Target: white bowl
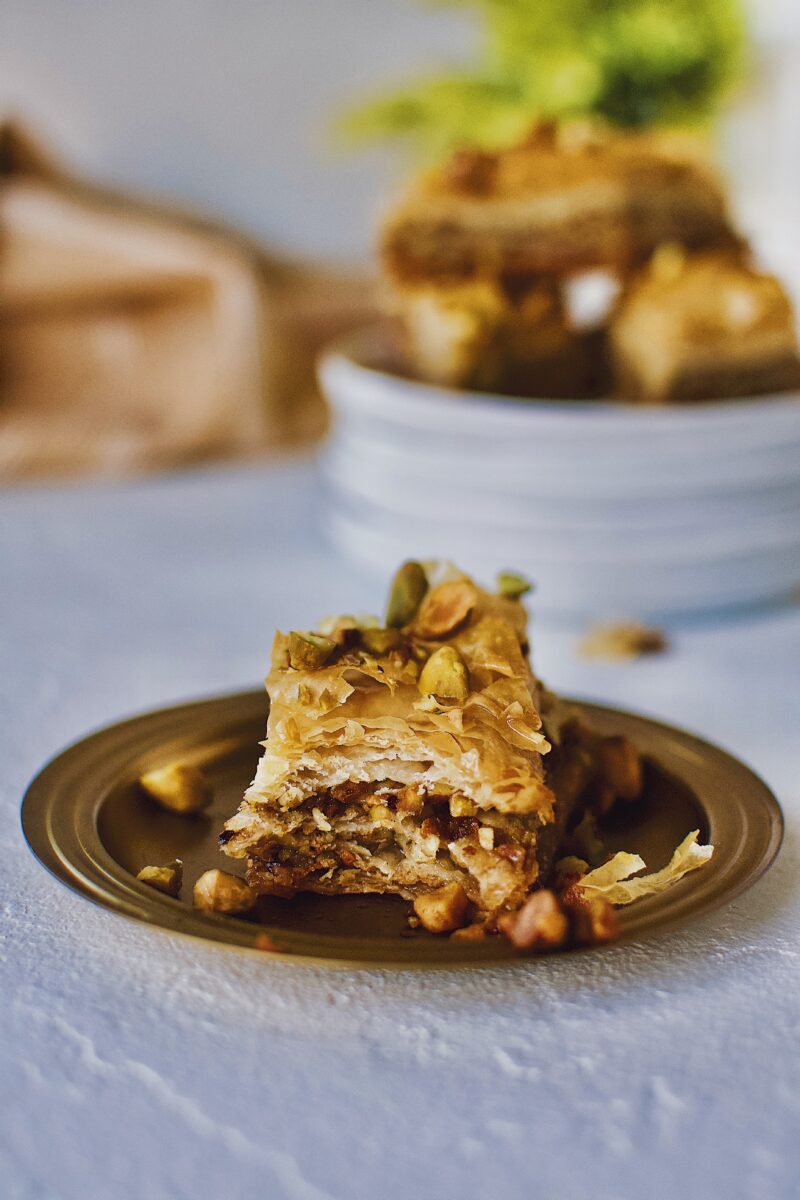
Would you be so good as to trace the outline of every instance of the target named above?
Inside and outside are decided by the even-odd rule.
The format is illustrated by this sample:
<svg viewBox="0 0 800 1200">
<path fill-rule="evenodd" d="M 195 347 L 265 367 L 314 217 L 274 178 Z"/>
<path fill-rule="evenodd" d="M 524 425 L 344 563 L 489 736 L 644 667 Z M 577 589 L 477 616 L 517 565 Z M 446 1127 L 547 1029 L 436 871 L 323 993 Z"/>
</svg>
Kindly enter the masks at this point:
<svg viewBox="0 0 800 1200">
<path fill-rule="evenodd" d="M 526 400 L 440 388 L 401 375 L 379 330 L 369 330 L 331 348 L 320 362 L 320 380 L 336 417 L 323 465 L 330 496 L 325 516 L 330 535 L 347 555 L 384 573 L 401 557 L 449 556 L 484 577 L 507 565 L 529 572 L 538 584 L 537 609 L 580 614 L 626 614 L 647 617 L 757 603 L 781 597 L 800 584 L 800 397 L 794 394 L 733 401 L 653 408 L 602 401 Z"/>
</svg>

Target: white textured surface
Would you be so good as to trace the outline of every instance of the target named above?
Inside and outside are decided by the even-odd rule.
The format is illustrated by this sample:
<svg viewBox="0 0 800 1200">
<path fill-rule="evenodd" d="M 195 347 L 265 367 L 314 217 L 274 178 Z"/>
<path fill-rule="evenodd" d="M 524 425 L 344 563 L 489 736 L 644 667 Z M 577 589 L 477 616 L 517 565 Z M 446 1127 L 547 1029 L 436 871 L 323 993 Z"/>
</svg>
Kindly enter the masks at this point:
<svg viewBox="0 0 800 1200">
<path fill-rule="evenodd" d="M 257 682 L 275 624 L 302 624 L 322 612 L 379 602 L 378 587 L 339 570 L 315 534 L 319 503 L 310 470 L 301 463 L 268 470 L 222 471 L 112 488 L 26 489 L 0 495 L 0 698 L 2 997 L 0 1013 L 0 1194 L 9 1200 L 68 1200 L 111 1195 L 117 1200 L 185 1200 L 238 1194 L 280 1200 L 531 1199 L 788 1198 L 798 1194 L 800 960 L 795 817 L 800 806 L 797 736 L 800 719 L 800 610 L 786 610 L 677 631 L 672 655 L 627 665 L 598 665 L 579 660 L 567 630 L 537 630 L 538 667 L 560 689 L 641 709 L 692 728 L 744 756 L 778 792 L 790 823 L 787 843 L 770 875 L 731 907 L 666 940 L 570 959 L 540 960 L 505 969 L 439 973 L 337 972 L 262 962 L 153 931 L 94 908 L 50 879 L 25 850 L 16 817 L 23 787 L 45 758 L 92 727 L 149 706 Z"/>
</svg>

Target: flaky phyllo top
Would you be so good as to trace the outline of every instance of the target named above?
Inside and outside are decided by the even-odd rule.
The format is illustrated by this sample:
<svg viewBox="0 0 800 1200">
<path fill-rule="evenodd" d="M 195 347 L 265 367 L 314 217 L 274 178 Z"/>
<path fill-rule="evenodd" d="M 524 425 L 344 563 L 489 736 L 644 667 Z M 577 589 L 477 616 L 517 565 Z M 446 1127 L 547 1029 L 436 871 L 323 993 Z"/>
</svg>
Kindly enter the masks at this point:
<svg viewBox="0 0 800 1200">
<path fill-rule="evenodd" d="M 407 563 L 396 575 L 384 626 L 374 618 L 327 618 L 315 633 L 276 634 L 266 686 L 271 700 L 265 751 L 239 814 L 228 823 L 229 831 L 246 827 L 250 808 L 292 809 L 323 791 L 348 781 L 362 783 L 390 781 L 465 796 L 481 810 L 536 814 L 544 824 L 553 819 L 553 796 L 544 781 L 543 759 L 550 747 L 542 731 L 539 686 L 527 661 L 526 614 L 518 598 L 528 587 L 518 576 L 501 576 L 497 595 L 482 589 L 455 568 Z"/>
</svg>

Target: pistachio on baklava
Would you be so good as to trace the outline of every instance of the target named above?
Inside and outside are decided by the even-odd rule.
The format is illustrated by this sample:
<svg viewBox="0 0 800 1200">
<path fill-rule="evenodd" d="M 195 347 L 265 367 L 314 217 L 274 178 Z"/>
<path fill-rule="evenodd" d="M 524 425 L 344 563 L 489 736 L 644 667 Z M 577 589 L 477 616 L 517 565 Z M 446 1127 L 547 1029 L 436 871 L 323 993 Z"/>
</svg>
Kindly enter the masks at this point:
<svg viewBox="0 0 800 1200">
<path fill-rule="evenodd" d="M 349 616 L 325 620 L 317 631 L 276 634 L 267 686 L 271 702 L 264 754 L 238 812 L 228 821 L 219 841 L 227 855 L 246 860 L 246 880 L 255 893 L 289 896 L 304 891 L 326 894 L 394 893 L 415 902 L 416 919 L 435 932 L 449 932 L 462 925 L 494 922 L 499 914 L 519 908 L 531 890 L 546 881 L 574 804 L 598 783 L 597 737 L 593 741 L 537 680 L 528 661 L 527 618 L 520 599 L 529 585 L 510 571 L 499 577 L 499 591 L 486 591 L 453 567 L 409 562 L 400 567 L 392 588 L 385 621 Z M 630 792 L 632 764 L 621 770 L 619 747 L 610 760 Z"/>
</svg>

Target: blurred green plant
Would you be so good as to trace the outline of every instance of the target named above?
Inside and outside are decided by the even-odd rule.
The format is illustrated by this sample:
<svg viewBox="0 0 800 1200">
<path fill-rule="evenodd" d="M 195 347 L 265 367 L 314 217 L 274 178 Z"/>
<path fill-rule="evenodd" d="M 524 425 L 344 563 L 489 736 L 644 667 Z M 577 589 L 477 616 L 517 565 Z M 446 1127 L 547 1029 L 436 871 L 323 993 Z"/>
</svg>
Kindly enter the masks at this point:
<svg viewBox="0 0 800 1200">
<path fill-rule="evenodd" d="M 653 124 L 698 125 L 711 119 L 743 69 L 744 23 L 740 0 L 433 0 L 438 3 L 472 8 L 482 21 L 482 45 L 476 60 L 465 68 L 427 78 L 349 111 L 340 126 L 351 142 L 400 137 L 425 158 L 437 158 L 457 145 L 472 144 L 492 148 L 515 141 L 539 116 L 558 120 L 595 114 L 621 126 L 638 127 Z"/>
</svg>

